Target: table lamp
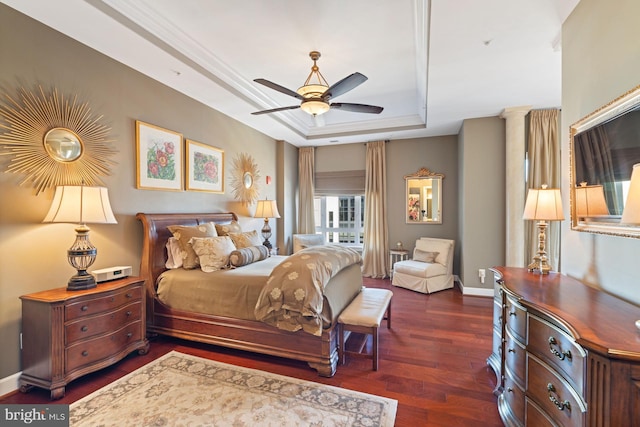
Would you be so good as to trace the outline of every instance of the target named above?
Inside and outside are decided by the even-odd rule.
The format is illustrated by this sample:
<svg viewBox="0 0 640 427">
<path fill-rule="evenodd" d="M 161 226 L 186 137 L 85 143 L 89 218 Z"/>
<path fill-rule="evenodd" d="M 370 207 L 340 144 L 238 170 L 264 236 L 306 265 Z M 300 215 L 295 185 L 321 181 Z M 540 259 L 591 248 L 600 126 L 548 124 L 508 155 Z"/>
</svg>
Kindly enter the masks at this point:
<svg viewBox="0 0 640 427">
<path fill-rule="evenodd" d="M 275 200 L 264 200 L 258 200 L 256 209 L 254 217 L 260 217 L 264 218 L 264 225 L 261 231 L 262 235 L 264 239 L 263 245 L 270 249 L 273 248 L 269 240 L 272 234 L 271 229 L 269 223 L 269 218 L 280 218 L 277 205 Z"/>
<path fill-rule="evenodd" d="M 640 164 L 635 164 L 633 167 L 631 177 L 627 198 L 624 207 L 620 223 L 627 225 L 640 225 Z"/>
<path fill-rule="evenodd" d="M 608 216 L 609 212 L 604 195 L 604 190 L 602 185 L 589 185 L 585 182 L 581 182 L 579 186 L 575 188 L 576 218 L 587 218 L 601 216 Z"/>
<path fill-rule="evenodd" d="M 72 276 L 68 282 L 67 290 L 71 291 L 89 289 L 96 287 L 96 281 L 94 276 L 86 271 L 94 262 L 98 251 L 89 240 L 89 228 L 85 223 L 99 223 L 116 224 L 117 222 L 112 212 L 108 196 L 108 189 L 103 187 L 77 186 L 57 186 L 51 207 L 43 222 L 66 223 L 77 223 L 76 232 L 76 240 L 68 252 L 68 261 L 77 271 L 76 275 Z"/>
<path fill-rule="evenodd" d="M 546 184 L 539 189 L 530 189 L 527 196 L 524 210 L 523 219 L 528 220 L 534 220 L 538 221 L 539 232 L 538 239 L 538 250 L 532 261 L 528 266 L 528 270 L 532 272 L 536 270 L 543 274 L 548 274 L 551 269 L 549 265 L 545 248 L 547 221 L 553 221 L 564 220 L 561 197 L 559 189 L 549 189 Z"/>
</svg>

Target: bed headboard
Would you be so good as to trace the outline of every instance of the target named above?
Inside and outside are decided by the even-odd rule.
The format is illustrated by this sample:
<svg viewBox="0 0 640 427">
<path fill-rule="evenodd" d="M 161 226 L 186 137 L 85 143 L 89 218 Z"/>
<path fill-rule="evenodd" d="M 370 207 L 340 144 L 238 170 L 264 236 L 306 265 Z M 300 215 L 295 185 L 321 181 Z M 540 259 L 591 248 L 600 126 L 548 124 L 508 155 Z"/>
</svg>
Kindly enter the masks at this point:
<svg viewBox="0 0 640 427">
<path fill-rule="evenodd" d="M 145 279 L 145 285 L 148 291 L 155 295 L 155 288 L 156 280 L 161 273 L 166 270 L 165 264 L 167 257 L 165 245 L 171 234 L 167 227 L 173 225 L 184 225 L 191 226 L 209 222 L 213 222 L 217 224 L 226 224 L 237 219 L 236 213 L 231 212 L 225 213 L 170 213 L 154 214 L 140 213 L 136 214 L 136 218 L 142 222 L 143 228 L 143 240 L 140 270 L 140 276 Z"/>
</svg>

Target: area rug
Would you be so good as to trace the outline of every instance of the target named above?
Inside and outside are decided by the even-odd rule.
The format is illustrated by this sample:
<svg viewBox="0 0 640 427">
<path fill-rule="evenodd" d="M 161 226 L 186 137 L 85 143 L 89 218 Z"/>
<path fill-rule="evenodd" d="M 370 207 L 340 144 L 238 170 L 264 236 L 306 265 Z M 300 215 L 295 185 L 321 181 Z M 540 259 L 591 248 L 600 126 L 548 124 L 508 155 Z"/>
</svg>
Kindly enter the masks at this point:
<svg viewBox="0 0 640 427">
<path fill-rule="evenodd" d="M 311 426 L 316 427 L 339 426 L 394 426 L 397 405 L 396 400 L 227 364 L 173 351 L 70 405 L 70 426 L 77 426 L 252 426 Z"/>
</svg>

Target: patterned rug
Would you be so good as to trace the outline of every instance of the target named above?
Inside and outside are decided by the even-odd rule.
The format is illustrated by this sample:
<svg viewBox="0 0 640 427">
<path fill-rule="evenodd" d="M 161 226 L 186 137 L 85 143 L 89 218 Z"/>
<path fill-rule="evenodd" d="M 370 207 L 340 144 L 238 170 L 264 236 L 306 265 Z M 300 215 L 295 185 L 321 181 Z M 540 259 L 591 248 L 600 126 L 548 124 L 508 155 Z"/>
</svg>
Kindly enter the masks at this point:
<svg viewBox="0 0 640 427">
<path fill-rule="evenodd" d="M 315 427 L 338 426 L 394 426 L 397 404 L 395 400 L 227 364 L 173 351 L 74 403 L 70 407 L 70 426 L 81 426 L 244 426 L 311 426 Z"/>
</svg>

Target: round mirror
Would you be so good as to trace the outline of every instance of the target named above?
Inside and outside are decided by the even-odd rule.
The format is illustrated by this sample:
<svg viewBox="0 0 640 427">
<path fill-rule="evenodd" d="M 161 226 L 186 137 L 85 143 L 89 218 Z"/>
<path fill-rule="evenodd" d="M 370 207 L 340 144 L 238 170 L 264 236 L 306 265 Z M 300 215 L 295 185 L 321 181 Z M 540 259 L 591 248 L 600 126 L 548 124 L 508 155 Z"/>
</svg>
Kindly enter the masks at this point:
<svg viewBox="0 0 640 427">
<path fill-rule="evenodd" d="M 71 130 L 64 128 L 53 128 L 46 133 L 44 137 L 44 145 L 46 150 L 50 157 L 59 162 L 73 162 L 81 157 L 83 150 L 83 145 L 81 139 Z"/>
<path fill-rule="evenodd" d="M 243 182 L 244 186 L 246 189 L 250 189 L 252 187 L 253 183 L 253 177 L 251 173 L 247 172 L 246 171 L 243 175 Z"/>
</svg>

